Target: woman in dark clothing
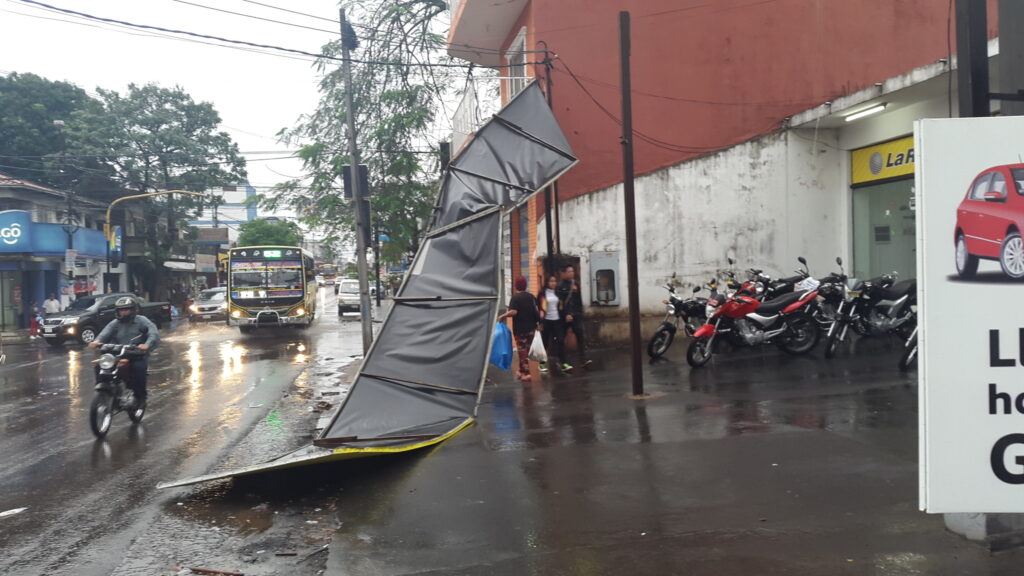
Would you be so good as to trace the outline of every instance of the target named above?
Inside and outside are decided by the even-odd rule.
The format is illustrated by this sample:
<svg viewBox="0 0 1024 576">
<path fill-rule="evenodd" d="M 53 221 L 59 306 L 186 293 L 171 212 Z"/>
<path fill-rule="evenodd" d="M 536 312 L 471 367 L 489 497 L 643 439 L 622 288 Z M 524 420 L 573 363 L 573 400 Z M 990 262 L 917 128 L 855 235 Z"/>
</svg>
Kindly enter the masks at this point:
<svg viewBox="0 0 1024 576">
<path fill-rule="evenodd" d="M 514 286 L 516 293 L 511 297 L 508 307 L 508 311 L 500 316 L 498 320 L 503 320 L 508 317 L 513 317 L 513 333 L 517 346 L 519 367 L 517 377 L 520 381 L 527 382 L 531 380 L 528 355 L 540 317 L 536 300 L 532 294 L 527 291 L 527 279 L 520 275 L 515 281 Z"/>
<path fill-rule="evenodd" d="M 566 361 L 564 350 L 564 340 L 563 305 L 556 292 L 558 281 L 556 276 L 552 275 L 547 278 L 546 288 L 541 291 L 537 296 L 541 320 L 542 335 L 548 355 L 547 366 L 551 366 L 553 375 L 572 371 L 572 368 Z M 543 363 L 540 368 L 542 372 L 548 371 Z"/>
</svg>

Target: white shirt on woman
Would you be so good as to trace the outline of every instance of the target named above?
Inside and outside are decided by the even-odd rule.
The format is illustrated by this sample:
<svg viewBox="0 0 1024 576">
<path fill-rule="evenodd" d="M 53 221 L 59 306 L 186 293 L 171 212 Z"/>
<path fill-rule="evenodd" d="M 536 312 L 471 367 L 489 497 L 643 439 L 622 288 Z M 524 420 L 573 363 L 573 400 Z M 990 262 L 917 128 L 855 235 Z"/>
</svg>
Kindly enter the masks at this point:
<svg viewBox="0 0 1024 576">
<path fill-rule="evenodd" d="M 550 289 L 545 289 L 546 306 L 545 315 L 545 320 L 558 320 L 560 319 L 558 307 L 559 303 L 558 297 L 555 291 Z"/>
</svg>

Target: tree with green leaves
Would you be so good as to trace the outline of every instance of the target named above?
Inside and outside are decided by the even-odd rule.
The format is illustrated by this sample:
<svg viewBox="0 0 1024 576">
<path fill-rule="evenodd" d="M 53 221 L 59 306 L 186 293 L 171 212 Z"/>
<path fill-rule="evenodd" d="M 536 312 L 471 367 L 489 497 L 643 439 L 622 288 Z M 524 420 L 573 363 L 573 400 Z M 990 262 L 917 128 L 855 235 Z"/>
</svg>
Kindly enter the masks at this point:
<svg viewBox="0 0 1024 576">
<path fill-rule="evenodd" d="M 441 0 L 354 0 L 343 3 L 361 44 L 353 56 L 353 109 L 361 161 L 368 165 L 372 228 L 391 239 L 382 249 L 382 261 L 396 261 L 417 250 L 435 199 L 439 168 L 436 153 L 436 137 L 432 134 L 442 95 L 450 88 L 451 78 L 430 66 L 428 62 L 451 62 L 444 50 L 444 35 L 434 32 L 436 18 L 447 13 L 447 3 Z M 325 46 L 317 68 L 324 76 L 320 86 L 321 100 L 315 112 L 301 118 L 296 127 L 281 132 L 284 141 L 300 146 L 299 153 L 310 183 L 294 180 L 277 187 L 273 196 L 263 198 L 264 206 L 273 209 L 283 204 L 294 208 L 308 227 L 324 234 L 326 243 L 344 242 L 355 245 L 354 205 L 342 195 L 341 166 L 349 164 L 344 83 L 340 67 L 341 48 L 340 40 Z"/>
<path fill-rule="evenodd" d="M 111 180 L 112 173 L 99 165 L 95 158 L 83 157 L 68 137 L 68 130 L 73 129 L 76 114 L 86 110 L 95 112 L 101 109 L 101 103 L 77 86 L 66 82 L 52 81 L 33 74 L 12 72 L 6 76 L 0 76 L 0 135 L 0 171 L 11 176 L 60 189 L 95 197 L 105 190 L 117 189 L 117 185 Z"/>
<path fill-rule="evenodd" d="M 67 142 L 84 158 L 95 158 L 120 186 L 118 197 L 126 192 L 141 194 L 164 190 L 182 190 L 198 192 L 246 179 L 245 163 L 230 135 L 218 129 L 221 119 L 211 103 L 194 101 L 181 87 L 169 89 L 153 85 L 139 86 L 132 84 L 125 95 L 98 88 L 100 106 L 80 109 L 73 114 L 73 121 L 65 128 Z M 182 253 L 187 250 L 178 233 L 188 217 L 196 214 L 202 205 L 195 197 L 167 195 L 138 201 L 148 204 L 147 254 L 142 264 L 143 276 L 148 279 L 150 292 L 162 298 L 164 288 L 162 263 L 173 253 Z M 168 225 L 162 230 L 157 224 L 160 213 L 166 214 Z"/>
<path fill-rule="evenodd" d="M 296 223 L 290 221 L 264 219 L 260 218 L 243 224 L 239 228 L 240 233 L 237 242 L 239 246 L 299 246 L 303 238 L 302 231 Z"/>
</svg>

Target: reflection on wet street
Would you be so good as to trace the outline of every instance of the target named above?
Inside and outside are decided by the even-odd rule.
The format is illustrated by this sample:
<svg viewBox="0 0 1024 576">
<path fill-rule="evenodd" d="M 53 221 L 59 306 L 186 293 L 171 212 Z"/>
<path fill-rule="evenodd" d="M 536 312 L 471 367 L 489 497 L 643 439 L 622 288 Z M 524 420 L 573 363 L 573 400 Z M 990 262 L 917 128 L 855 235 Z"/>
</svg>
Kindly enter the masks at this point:
<svg viewBox="0 0 1024 576">
<path fill-rule="evenodd" d="M 242 336 L 222 323 L 194 324 L 178 321 L 161 331 L 161 345 L 150 359 L 148 410 L 142 423 L 134 426 L 123 412 L 115 415 L 108 438 L 97 442 L 89 429 L 88 414 L 93 395 L 93 360 L 98 354 L 75 343 L 58 349 L 34 342 L 7 347 L 8 363 L 0 369 L 0 461 L 5 462 L 0 474 L 0 511 L 26 507 L 25 511 L 0 522 L 0 574 L 109 574 L 120 561 L 124 549 L 147 524 L 165 494 L 155 493 L 154 486 L 161 480 L 204 473 L 218 463 L 224 450 L 242 440 L 258 423 L 283 417 L 270 409 L 286 393 L 320 347 L 337 356 L 360 354 L 358 332 L 348 335 L 358 323 L 342 324 L 329 315 L 310 330 L 286 330 Z M 246 454 L 257 462 L 280 455 L 255 445 Z"/>
<path fill-rule="evenodd" d="M 157 493 L 156 482 L 227 470 L 271 459 L 310 442 L 316 427 L 342 400 L 362 345 L 358 319 L 324 315 L 312 330 L 243 338 L 220 324 L 171 328 L 151 365 L 151 410 L 142 426 L 133 426 L 120 414 L 106 442 L 93 441 L 86 421 L 91 392 L 90 351 L 25 348 L 0 373 L 0 425 L 4 430 L 1 511 L 25 509 L 0 519 L 0 572 L 18 574 L 176 574 L 188 566 L 252 574 L 434 574 L 455 575 L 646 574 L 769 575 L 876 574 L 1018 574 L 1024 551 L 1010 550 L 996 555 L 945 531 L 942 518 L 917 511 L 917 382 L 895 368 L 900 343 L 882 338 L 858 339 L 829 362 L 819 352 L 796 358 L 768 348 L 720 354 L 703 370 L 690 370 L 679 345 L 660 361 L 644 364 L 646 399 L 631 399 L 629 357 L 621 350 L 594 350 L 595 365 L 563 377 L 540 376 L 526 385 L 491 367 L 475 424 L 446 442 L 417 452 L 285 470 Z"/>
</svg>

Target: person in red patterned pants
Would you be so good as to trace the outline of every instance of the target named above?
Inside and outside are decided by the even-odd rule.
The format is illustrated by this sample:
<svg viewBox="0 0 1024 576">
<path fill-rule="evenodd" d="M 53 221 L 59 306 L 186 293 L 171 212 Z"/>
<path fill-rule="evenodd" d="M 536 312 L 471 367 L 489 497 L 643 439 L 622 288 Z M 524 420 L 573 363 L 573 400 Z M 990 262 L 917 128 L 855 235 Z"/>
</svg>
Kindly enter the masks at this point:
<svg viewBox="0 0 1024 576">
<path fill-rule="evenodd" d="M 531 382 L 528 355 L 540 317 L 536 300 L 532 293 L 527 291 L 528 283 L 526 277 L 520 276 L 514 282 L 515 293 L 510 300 L 507 311 L 499 317 L 499 321 L 509 317 L 513 317 L 513 333 L 516 342 L 518 354 L 518 370 L 517 379 L 523 382 Z"/>
</svg>

